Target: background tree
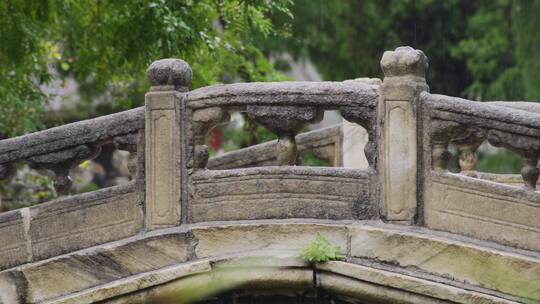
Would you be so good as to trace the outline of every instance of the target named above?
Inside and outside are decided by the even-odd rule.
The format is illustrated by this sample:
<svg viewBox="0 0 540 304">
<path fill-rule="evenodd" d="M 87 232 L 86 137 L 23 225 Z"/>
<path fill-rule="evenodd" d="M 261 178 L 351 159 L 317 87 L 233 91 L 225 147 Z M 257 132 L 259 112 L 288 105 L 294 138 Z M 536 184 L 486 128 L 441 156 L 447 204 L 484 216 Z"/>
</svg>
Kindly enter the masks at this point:
<svg viewBox="0 0 540 304">
<path fill-rule="evenodd" d="M 253 36 L 267 37 L 276 33 L 269 17 L 278 12 L 288 15 L 289 0 L 187 0 L 183 1 L 167 0 L 50 0 L 34 1 L 6 0 L 0 2 L 0 95 L 0 133 L 8 137 L 35 130 L 43 124 L 42 115 L 49 97 L 40 90 L 39 85 L 46 84 L 54 78 L 64 80 L 71 76 L 78 82 L 81 101 L 74 109 L 78 119 L 142 105 L 143 95 L 147 88 L 144 71 L 151 61 L 159 58 L 172 57 L 182 58 L 190 63 L 194 71 L 193 88 L 216 83 L 236 80 L 249 81 L 281 79 L 252 40 Z M 108 100 L 102 108 L 90 106 L 97 97 Z M 51 121 L 47 124 L 58 124 L 66 121 Z"/>
<path fill-rule="evenodd" d="M 263 48 L 269 52 L 287 52 L 299 57 L 309 58 L 327 80 L 340 80 L 366 76 L 381 77 L 379 61 L 383 52 L 401 45 L 409 45 L 424 51 L 430 59 L 430 66 L 427 77 L 432 91 L 448 95 L 461 96 L 478 100 L 539 100 L 540 54 L 540 35 L 536 29 L 540 26 L 537 16 L 540 12 L 540 1 L 528 0 L 477 0 L 473 1 L 457 0 L 440 1 L 434 0 L 296 0 L 291 10 L 294 16 L 290 37 L 283 36 L 272 39 L 262 39 Z M 284 14 L 277 14 L 274 21 L 278 24 L 290 22 Z"/>
</svg>

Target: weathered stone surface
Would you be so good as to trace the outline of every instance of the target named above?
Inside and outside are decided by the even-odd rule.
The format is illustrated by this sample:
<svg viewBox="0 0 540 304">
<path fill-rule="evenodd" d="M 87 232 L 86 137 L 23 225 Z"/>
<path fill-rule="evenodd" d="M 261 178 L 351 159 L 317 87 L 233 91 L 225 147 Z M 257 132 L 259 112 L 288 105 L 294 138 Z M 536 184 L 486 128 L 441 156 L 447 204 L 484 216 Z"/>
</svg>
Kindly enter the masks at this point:
<svg viewBox="0 0 540 304">
<path fill-rule="evenodd" d="M 540 301 L 540 259 L 517 254 L 518 253 L 500 251 L 465 243 L 423 234 L 397 230 L 390 230 L 373 227 L 350 227 L 351 241 L 351 256 L 409 269 L 413 271 L 432 274 L 458 282 L 474 285 L 531 302 Z"/>
<path fill-rule="evenodd" d="M 399 227 L 373 222 L 363 224 L 297 220 L 201 224 L 183 229 L 177 227 L 134 237 L 121 241 L 69 254 L 50 260 L 30 264 L 0 272 L 0 289 L 3 301 L 9 303 L 41 302 L 48 303 L 92 303 L 98 301 L 112 301 L 109 303 L 136 303 L 174 292 L 190 290 L 204 290 L 204 287 L 220 278 L 229 283 L 226 288 L 270 289 L 281 288 L 285 290 L 320 287 L 345 296 L 384 299 L 392 303 L 448 303 L 515 303 L 512 299 L 533 303 L 538 300 L 537 288 L 540 276 L 540 258 L 480 246 L 448 238 L 443 235 L 433 236 L 424 229 Z M 341 247 L 349 262 L 334 262 L 318 265 L 315 274 L 305 262 L 297 259 L 300 250 L 311 241 L 318 232 L 333 244 Z M 367 261 L 386 266 L 385 270 L 377 269 L 368 263 L 362 266 L 353 264 Z"/>
<path fill-rule="evenodd" d="M 146 197 L 145 201 L 146 213 L 145 223 L 148 230 L 170 227 L 177 225 L 181 222 L 181 175 L 182 161 L 181 144 L 182 140 L 180 125 L 179 108 L 184 99 L 184 95 L 172 90 L 166 91 L 151 92 L 146 94 L 146 104 L 145 151 Z"/>
<path fill-rule="evenodd" d="M 90 144 L 102 142 L 110 140 L 116 136 L 132 133 L 144 128 L 144 108 L 140 107 L 135 109 L 69 124 L 14 138 L 3 140 L 0 143 L 0 164 L 25 159 L 31 156 L 37 156 L 78 146 L 84 144 Z"/>
<path fill-rule="evenodd" d="M 267 128 L 278 136 L 276 147 L 276 157 L 278 165 L 285 166 L 296 165 L 298 153 L 297 145 L 295 139 L 296 134 L 309 123 L 315 123 L 322 120 L 324 112 L 314 107 L 278 106 L 258 106 L 248 105 L 246 109 L 248 115 L 250 119 L 259 123 Z"/>
<path fill-rule="evenodd" d="M 408 304 L 441 303 L 446 303 L 444 302 L 424 295 L 411 293 L 385 286 L 382 286 L 346 277 L 323 273 L 320 276 L 321 285 L 327 290 L 331 292 L 349 297 L 353 299 L 361 299 L 370 303 L 385 303 Z"/>
<path fill-rule="evenodd" d="M 4 269 L 27 262 L 30 259 L 27 246 L 28 242 L 28 238 L 27 231 L 29 222 L 28 215 L 28 208 L 22 209 L 4 213 L 0 213 L 0 270 Z"/>
<path fill-rule="evenodd" d="M 282 223 L 258 224 L 229 224 L 217 225 L 213 227 L 200 227 L 194 226 L 192 229 L 193 234 L 198 241 L 195 253 L 198 258 L 227 255 L 255 251 L 268 251 L 273 252 L 288 253 L 294 256 L 298 254 L 302 248 L 312 241 L 318 232 L 333 244 L 340 247 L 343 251 L 347 251 L 347 230 L 343 227 L 320 224 L 297 224 L 293 222 L 280 222 Z"/>
<path fill-rule="evenodd" d="M 357 284 L 354 283 L 347 287 L 347 282 L 343 282 L 337 275 L 343 276 L 368 283 L 375 284 L 367 288 L 368 296 L 373 297 L 375 301 L 380 301 L 382 297 L 389 297 L 388 289 L 376 286 L 388 286 L 396 290 L 401 290 L 401 294 L 397 295 L 397 299 L 405 301 L 414 301 L 411 303 L 432 303 L 437 300 L 444 301 L 450 301 L 453 303 L 466 303 L 470 304 L 491 303 L 510 303 L 511 301 L 473 291 L 463 289 L 442 284 L 424 279 L 417 278 L 397 273 L 349 263 L 337 261 L 331 261 L 317 266 L 317 269 L 330 272 L 332 275 L 321 274 L 321 285 L 323 288 L 327 285 L 333 286 L 329 290 L 341 289 L 358 298 L 366 299 L 365 295 L 358 295 L 367 291 L 361 291 Z M 389 298 L 388 302 L 395 303 L 396 298 Z"/>
<path fill-rule="evenodd" d="M 111 142 L 134 153 L 139 166 L 135 181 L 130 185 L 84 194 L 0 215 L 0 269 L 20 265 L 0 272 L 0 303 L 89 303 L 99 301 L 126 303 L 153 300 L 156 295 L 194 288 L 203 290 L 220 279 L 232 283 L 227 288 L 311 291 L 319 286 L 348 298 L 396 303 L 540 303 L 540 255 L 539 194 L 531 189 L 537 184 L 540 149 L 540 106 L 524 103 L 482 103 L 426 93 L 427 59 L 421 51 L 402 47 L 384 54 L 380 64 L 385 75 L 384 83 L 377 81 L 251 83 L 213 86 L 187 93 L 192 71 L 185 61 L 170 59 L 157 61 L 147 70 L 152 87 L 146 98 L 146 107 L 0 142 L 0 178 L 7 178 L 15 161 L 28 161 L 54 169 L 61 178 L 59 185 L 66 188 L 67 171 L 76 161 L 93 156 L 102 144 Z M 278 134 L 280 140 L 229 154 L 210 162 L 211 169 L 274 164 L 294 165 L 305 135 L 304 147 L 338 165 L 342 131 L 295 136 L 304 124 L 316 121 L 324 110 L 339 110 L 344 118 L 367 129 L 368 141 L 364 149 L 369 165 L 366 171 L 339 169 L 295 167 L 272 167 L 215 171 L 205 169 L 208 157 L 204 136 L 208 130 L 228 117 L 228 111 L 243 111 Z M 530 189 L 522 189 L 447 173 L 448 143 L 457 145 L 463 171 L 474 170 L 476 147 L 487 136 L 489 141 L 517 151 L 526 160 L 523 175 Z M 330 262 L 315 269 L 297 258 L 301 249 L 319 233 L 343 249 L 347 262 Z M 426 228 L 394 226 L 381 223 L 351 221 L 376 217 L 379 206 L 384 219 L 405 224 L 423 224 Z M 472 176 L 500 181 L 499 177 L 474 172 Z M 466 235 L 475 239 L 432 230 L 436 229 Z M 247 257 L 269 259 L 260 263 Z"/>
<path fill-rule="evenodd" d="M 237 269 L 228 271 L 203 273 L 194 276 L 186 277 L 158 286 L 148 290 L 145 290 L 117 299 L 105 302 L 110 304 L 139 303 L 148 303 L 148 301 L 165 302 L 175 302 L 179 299 L 186 300 L 193 302 L 200 299 L 199 295 L 213 295 L 219 291 L 240 288 L 250 291 L 265 290 L 272 290 L 273 294 L 288 291 L 289 295 L 292 292 L 304 293 L 312 288 L 312 271 L 305 269 L 286 269 L 284 272 L 279 269 L 265 268 L 260 269 L 249 269 L 251 270 Z"/>
<path fill-rule="evenodd" d="M 25 286 L 20 289 L 27 302 L 34 303 L 61 297 L 69 298 L 70 294 L 137 274 L 184 262 L 188 259 L 191 243 L 191 237 L 183 233 L 166 233 L 156 237 L 148 237 L 144 239 L 135 239 L 125 244 L 118 244 L 89 249 L 85 251 L 14 270 L 9 271 L 12 277 L 20 277 Z M 86 293 L 86 299 L 98 298 L 101 293 L 97 293 L 94 298 Z M 106 287 L 101 296 L 106 295 L 108 291 Z M 82 300 L 74 303 L 82 303 L 87 302 Z"/>
<path fill-rule="evenodd" d="M 367 172 L 358 170 L 350 170 L 334 168 L 292 167 L 281 168 L 277 167 L 251 168 L 238 170 L 204 171 L 198 172 L 192 175 L 192 184 L 189 211 L 190 222 L 254 219 L 287 218 L 310 218 L 333 219 L 373 218 L 375 214 L 375 207 L 369 200 L 369 180 Z"/>
<path fill-rule="evenodd" d="M 379 160 L 381 190 L 380 194 L 382 213 L 386 220 L 412 223 L 417 215 L 417 200 L 418 144 L 417 139 L 418 93 L 429 90 L 425 80 L 425 75 L 428 65 L 427 57 L 421 51 L 408 47 L 399 47 L 394 51 L 386 51 L 382 57 L 381 64 L 385 77 L 380 87 L 381 99 L 378 121 L 381 127 L 379 141 Z"/>
<path fill-rule="evenodd" d="M 197 262 L 185 263 L 163 268 L 118 280 L 110 283 L 58 298 L 54 303 L 73 304 L 92 303 L 110 299 L 105 303 L 136 303 L 140 300 L 143 303 L 149 303 L 152 294 L 159 296 L 163 295 L 159 288 L 155 289 L 145 290 L 145 288 L 159 286 L 186 276 L 194 275 L 210 271 L 211 266 L 209 261 L 195 261 Z M 129 295 L 115 300 L 111 299 L 124 294 Z"/>
<path fill-rule="evenodd" d="M 178 59 L 169 58 L 155 61 L 150 65 L 147 71 L 147 76 L 152 86 L 157 87 L 167 87 L 164 89 L 170 89 L 182 91 L 187 91 L 192 79 L 192 71 L 190 66 L 185 61 Z"/>
<path fill-rule="evenodd" d="M 466 235 L 480 239 L 493 241 L 507 245 L 531 250 L 540 251 L 540 196 L 534 192 L 529 195 L 524 195 L 521 189 L 504 185 L 500 185 L 487 181 L 483 181 L 453 174 L 432 174 L 431 181 L 426 189 L 426 193 L 424 205 L 425 223 L 428 228 L 443 230 Z"/>
<path fill-rule="evenodd" d="M 217 107 L 207 108 L 193 111 L 191 124 L 193 129 L 192 138 L 194 149 L 193 164 L 188 164 L 188 168 L 193 168 L 197 169 L 206 167 L 208 161 L 209 155 L 208 147 L 206 145 L 206 136 L 210 130 L 219 124 L 225 122 L 230 119 L 229 113 L 224 109 Z"/>
<path fill-rule="evenodd" d="M 497 130 L 538 138 L 540 135 L 540 114 L 519 109 L 496 104 L 477 102 L 455 97 L 427 93 L 426 91 L 420 94 L 422 101 L 429 111 L 429 116 L 436 119 L 445 120 L 461 123 L 465 125 Z"/>
<path fill-rule="evenodd" d="M 287 82 L 241 83 L 209 86 L 191 91 L 188 98 L 188 105 L 193 109 L 219 106 L 236 107 L 244 107 L 247 105 L 269 105 L 294 106 L 305 105 L 323 107 L 326 109 L 334 109 L 344 106 L 351 106 L 355 105 L 366 106 L 376 106 L 378 95 L 376 90 L 373 86 L 360 82 L 349 81 L 347 82 Z"/>
<path fill-rule="evenodd" d="M 141 203 L 138 199 L 138 195 L 131 184 L 123 186 L 118 186 L 54 201 L 30 208 L 29 236 L 31 240 L 32 260 L 38 260 L 59 255 L 60 254 L 128 237 L 137 234 L 142 228 L 142 214 Z"/>
</svg>

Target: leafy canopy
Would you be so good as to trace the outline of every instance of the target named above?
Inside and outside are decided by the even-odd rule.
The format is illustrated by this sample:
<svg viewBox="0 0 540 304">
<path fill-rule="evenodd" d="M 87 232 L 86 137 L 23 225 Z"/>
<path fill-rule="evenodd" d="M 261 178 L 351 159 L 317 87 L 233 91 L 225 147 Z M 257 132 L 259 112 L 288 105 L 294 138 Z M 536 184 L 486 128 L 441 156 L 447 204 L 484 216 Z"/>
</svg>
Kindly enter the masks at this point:
<svg viewBox="0 0 540 304">
<path fill-rule="evenodd" d="M 77 0 L 5 0 L 0 2 L 0 101 L 0 135 L 12 136 L 35 130 L 40 126 L 40 117 L 44 112 L 47 101 L 52 97 L 43 93 L 40 86 L 54 79 L 65 80 L 71 76 L 77 81 L 82 102 L 77 111 L 83 115 L 99 115 L 103 113 L 91 113 L 93 101 L 98 97 L 110 101 L 103 112 L 128 108 L 142 103 L 143 95 L 147 88 L 144 71 L 153 60 L 169 57 L 181 58 L 189 62 L 194 71 L 193 88 L 233 80 L 252 81 L 276 80 L 280 78 L 253 40 L 253 36 L 268 37 L 279 32 L 273 25 L 271 18 L 275 13 L 290 17 L 289 7 L 291 0 L 101 0 L 94 1 Z"/>
</svg>

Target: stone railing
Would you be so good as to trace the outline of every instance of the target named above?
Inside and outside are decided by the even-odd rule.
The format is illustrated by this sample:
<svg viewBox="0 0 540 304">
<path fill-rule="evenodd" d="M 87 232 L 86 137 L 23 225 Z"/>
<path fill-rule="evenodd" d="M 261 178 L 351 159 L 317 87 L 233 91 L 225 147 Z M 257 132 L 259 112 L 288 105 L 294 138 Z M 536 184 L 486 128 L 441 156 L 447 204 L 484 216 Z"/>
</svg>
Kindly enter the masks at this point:
<svg viewBox="0 0 540 304">
<path fill-rule="evenodd" d="M 146 197 L 146 228 L 151 229 L 169 227 L 184 223 L 226 220 L 237 220 L 283 218 L 320 218 L 347 219 L 370 218 L 374 216 L 376 207 L 370 197 L 375 193 L 370 190 L 374 176 L 376 153 L 375 133 L 378 96 L 376 87 L 361 81 L 323 82 L 246 83 L 211 86 L 187 92 L 192 73 L 186 62 L 168 59 L 155 62 L 149 67 L 149 77 L 153 87 L 146 97 L 147 178 Z M 356 170 L 315 168 L 295 168 L 299 149 L 296 136 L 306 125 L 320 121 L 325 110 L 337 110 L 347 119 L 364 127 L 370 136 L 365 151 L 372 168 L 371 173 Z M 254 168 L 219 170 L 211 170 L 208 166 L 208 150 L 205 144 L 205 136 L 215 126 L 230 119 L 229 113 L 235 111 L 244 112 L 255 122 L 275 133 L 278 138 L 276 142 L 233 153 L 212 161 L 212 166 L 226 160 L 233 161 L 225 166 L 231 168 L 238 167 L 232 164 L 248 153 L 263 153 L 258 156 L 262 162 L 273 159 L 276 166 L 263 169 Z M 268 158 L 267 147 L 274 149 L 273 156 Z M 172 137 L 181 139 L 173 142 Z M 244 166 L 249 166 L 244 158 Z"/>
<path fill-rule="evenodd" d="M 112 142 L 117 149 L 131 152 L 132 174 L 136 174 L 136 157 L 138 150 L 138 136 L 140 130 L 144 129 L 144 108 L 139 108 L 119 113 L 74 123 L 19 137 L 1 141 L 0 148 L 0 179 L 7 179 L 15 173 L 14 163 L 27 162 L 31 167 L 39 169 L 48 169 L 55 173 L 54 186 L 58 194 L 68 194 L 73 181 L 69 175 L 70 170 L 84 161 L 92 159 L 99 155 L 102 145 Z"/>
<path fill-rule="evenodd" d="M 26 162 L 33 168 L 48 169 L 55 173 L 54 187 L 61 197 L 47 203 L 0 214 L 0 269 L 26 262 L 35 261 L 91 246 L 127 237 L 138 233 L 142 227 L 142 198 L 144 194 L 144 107 L 119 113 L 74 123 L 11 139 L 0 141 L 0 178 L 9 178 L 15 171 L 15 163 Z M 130 169 L 132 176 L 132 181 L 126 185 L 107 188 L 93 192 L 69 196 L 62 196 L 69 194 L 72 181 L 69 175 L 69 170 L 82 162 L 97 157 L 103 144 L 113 144 L 117 149 L 130 151 Z"/>
<path fill-rule="evenodd" d="M 424 219 L 426 226 L 534 250 L 540 250 L 540 225 L 538 219 L 540 215 L 540 195 L 535 191 L 539 176 L 538 161 L 540 154 L 540 105 L 530 102 L 476 102 L 454 97 L 422 93 L 420 98 L 423 105 L 425 134 L 424 151 L 430 151 L 431 156 L 426 155 L 424 160 L 426 168 L 425 174 Z M 492 145 L 506 148 L 520 155 L 523 161 L 521 186 L 519 186 L 519 177 L 514 175 L 476 172 L 477 149 L 485 140 Z M 450 154 L 448 150 L 449 143 L 455 145 L 459 155 L 460 174 L 452 174 L 447 171 Z"/>
<path fill-rule="evenodd" d="M 61 198 L 41 205 L 0 214 L 0 269 L 160 229 L 205 222 L 302 218 L 325 220 L 357 220 L 378 219 L 395 224 L 420 225 L 531 250 L 540 250 L 540 199 L 534 189 L 538 176 L 537 161 L 540 154 L 540 115 L 537 107 L 528 103 L 479 103 L 452 97 L 429 94 L 425 76 L 428 65 L 427 58 L 422 52 L 408 47 L 401 47 L 383 54 L 381 66 L 385 76 L 382 82 L 376 81 L 246 83 L 211 86 L 188 92 L 192 73 L 188 64 L 178 58 L 155 61 L 147 70 L 152 89 L 146 94 L 146 107 L 59 127 L 0 142 L 0 177 L 7 178 L 13 171 L 12 163 L 24 161 L 35 167 L 51 169 L 56 173 L 55 186 L 59 193 L 69 193 L 69 169 L 84 160 L 94 157 L 104 143 L 114 143 L 117 148 L 131 151 L 135 179 L 129 184 Z M 250 118 L 276 134 L 278 140 L 209 159 L 205 136 L 215 126 L 228 120 L 230 112 L 245 112 Z M 523 173 L 526 189 L 494 182 L 493 176 L 474 171 L 475 150 L 486 139 L 493 144 L 513 149 L 525 159 Z M 320 121 L 325 110 L 338 110 L 345 119 L 366 129 L 369 138 L 364 151 L 370 166 L 365 170 L 341 168 L 342 130 L 338 127 L 297 134 L 308 124 Z M 309 149 L 332 164 L 334 168 L 297 166 L 298 153 Z M 458 146 L 462 175 L 446 172 L 449 143 Z"/>
</svg>

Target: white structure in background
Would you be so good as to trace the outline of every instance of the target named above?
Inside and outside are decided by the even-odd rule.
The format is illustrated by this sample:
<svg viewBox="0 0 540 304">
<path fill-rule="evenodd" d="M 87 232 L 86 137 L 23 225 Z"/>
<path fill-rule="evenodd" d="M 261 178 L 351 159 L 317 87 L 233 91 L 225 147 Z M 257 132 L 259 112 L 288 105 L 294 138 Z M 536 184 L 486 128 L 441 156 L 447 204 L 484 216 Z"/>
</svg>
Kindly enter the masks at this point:
<svg viewBox="0 0 540 304">
<path fill-rule="evenodd" d="M 349 123 L 340 116 L 337 111 L 326 111 L 324 117 L 320 123 L 312 125 L 313 129 L 316 129 L 341 123 L 343 132 L 342 150 L 343 156 L 343 167 L 359 169 L 368 169 L 368 163 L 364 153 L 364 147 L 368 140 L 367 134 L 366 130 L 357 124 Z M 299 81 L 322 81 L 322 77 L 318 72 L 313 64 L 308 60 L 304 58 L 300 58 L 296 60 L 286 53 L 275 57 L 274 61 L 279 60 L 287 62 L 291 69 L 283 74 Z M 369 84 L 376 85 L 380 85 L 380 79 L 358 78 L 353 81 L 361 81 Z"/>
<path fill-rule="evenodd" d="M 357 124 L 351 123 L 345 120 L 342 120 L 342 132 L 343 136 L 342 145 L 342 154 L 343 167 L 347 168 L 362 169 L 368 169 L 368 164 L 367 159 L 364 152 L 364 147 L 368 140 L 368 135 L 366 130 Z"/>
</svg>

